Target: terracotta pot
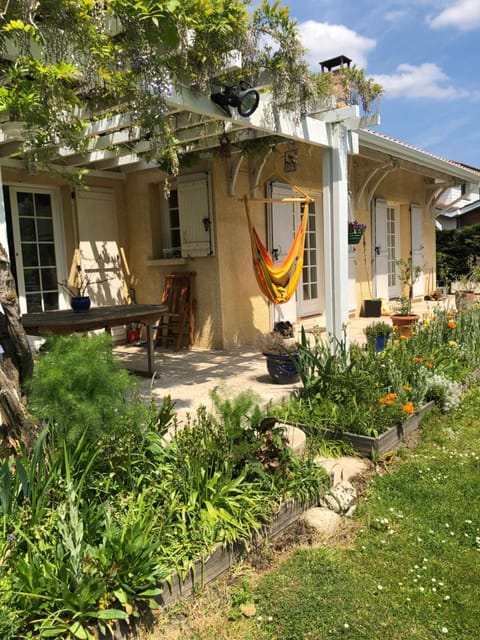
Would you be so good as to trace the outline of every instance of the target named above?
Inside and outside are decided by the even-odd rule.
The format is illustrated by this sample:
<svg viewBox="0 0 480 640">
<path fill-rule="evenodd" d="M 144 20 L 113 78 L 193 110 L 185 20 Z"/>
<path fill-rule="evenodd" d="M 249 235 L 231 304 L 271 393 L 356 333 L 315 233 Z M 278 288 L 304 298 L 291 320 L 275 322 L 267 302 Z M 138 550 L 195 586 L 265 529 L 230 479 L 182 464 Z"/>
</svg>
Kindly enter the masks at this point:
<svg viewBox="0 0 480 640">
<path fill-rule="evenodd" d="M 398 331 L 401 336 L 407 337 L 411 337 L 411 329 L 418 321 L 420 316 L 415 314 L 405 315 L 399 315 L 393 314 L 391 318 L 394 329 Z"/>
</svg>

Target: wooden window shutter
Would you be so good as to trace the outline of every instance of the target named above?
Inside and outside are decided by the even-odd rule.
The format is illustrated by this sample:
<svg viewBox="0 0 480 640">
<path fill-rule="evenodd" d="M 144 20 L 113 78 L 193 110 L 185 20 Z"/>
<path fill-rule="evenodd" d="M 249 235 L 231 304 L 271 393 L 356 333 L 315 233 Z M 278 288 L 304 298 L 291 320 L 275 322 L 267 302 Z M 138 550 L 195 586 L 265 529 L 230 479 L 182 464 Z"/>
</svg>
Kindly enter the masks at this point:
<svg viewBox="0 0 480 640">
<path fill-rule="evenodd" d="M 180 224 L 182 237 L 181 244 L 182 257 L 197 257 L 214 255 L 212 211 L 208 176 L 206 173 L 182 176 L 177 179 Z"/>
</svg>

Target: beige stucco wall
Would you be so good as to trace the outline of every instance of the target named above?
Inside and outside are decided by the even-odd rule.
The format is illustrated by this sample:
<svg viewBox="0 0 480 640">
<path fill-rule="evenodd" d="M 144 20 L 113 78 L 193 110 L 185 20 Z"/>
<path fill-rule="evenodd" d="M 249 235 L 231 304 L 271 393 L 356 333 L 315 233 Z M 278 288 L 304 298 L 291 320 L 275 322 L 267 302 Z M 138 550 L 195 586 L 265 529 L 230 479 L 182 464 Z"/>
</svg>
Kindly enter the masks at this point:
<svg viewBox="0 0 480 640">
<path fill-rule="evenodd" d="M 246 155 L 234 182 L 235 196 L 230 195 L 231 165 L 228 159 L 214 156 L 184 172 L 208 171 L 211 179 L 213 216 L 215 240 L 215 256 L 175 260 L 160 260 L 158 248 L 161 244 L 160 203 L 165 175 L 160 169 L 153 169 L 128 173 L 120 179 L 87 178 L 86 183 L 92 187 L 111 188 L 115 192 L 118 215 L 120 246 L 126 259 L 124 266 L 126 285 L 135 287 L 137 301 L 141 303 L 160 303 L 165 275 L 174 271 L 195 271 L 194 295 L 196 300 L 195 346 L 215 349 L 257 344 L 258 334 L 270 330 L 270 305 L 258 288 L 254 275 L 245 210 L 241 197 L 252 188 L 251 180 L 265 159 L 260 156 Z M 297 144 L 297 171 L 287 173 L 283 171 L 284 154 L 287 146 L 282 144 L 269 154 L 257 180 L 261 183 L 256 195 L 265 196 L 265 183 L 271 180 L 288 181 L 315 195 L 318 226 L 323 227 L 322 202 L 322 148 Z M 416 173 L 397 169 L 388 175 L 378 186 L 373 196 L 400 206 L 401 226 L 401 254 L 406 258 L 410 251 L 410 203 L 417 203 L 425 209 L 425 191 L 424 178 Z M 9 183 L 59 187 L 61 197 L 67 267 L 77 245 L 75 201 L 71 196 L 74 187 L 63 179 L 42 174 L 32 175 L 4 168 L 2 172 L 4 185 Z M 372 296 L 371 283 L 373 265 L 372 220 L 370 207 L 363 193 L 353 216 L 368 225 L 365 239 L 355 248 L 357 307 L 357 315 L 360 311 L 363 300 Z M 423 225 L 426 281 L 425 292 L 434 289 L 431 274 L 435 266 L 434 220 L 424 210 Z M 361 192 L 363 181 L 371 169 L 378 165 L 371 160 L 358 156 L 349 160 L 350 182 L 349 187 L 353 196 Z M 252 219 L 262 239 L 266 242 L 267 224 L 267 205 L 252 203 Z M 319 263 L 319 277 L 322 284 L 323 268 Z M 319 256 L 323 259 L 323 247 Z"/>
<path fill-rule="evenodd" d="M 436 268 L 435 255 L 435 227 L 434 218 L 426 210 L 425 194 L 426 192 L 425 183 L 432 181 L 414 172 L 401 169 L 396 169 L 388 174 L 377 187 L 373 195 L 372 202 L 378 198 L 386 200 L 388 204 L 398 205 L 400 213 L 400 247 L 401 257 L 408 258 L 411 251 L 411 231 L 410 204 L 417 204 L 421 206 L 423 211 L 424 281 L 425 294 L 431 293 L 435 288 L 435 272 Z M 367 224 L 367 231 L 362 241 L 355 249 L 357 305 L 356 316 L 361 312 L 363 300 L 372 298 L 372 274 L 374 270 L 373 223 L 372 209 L 363 193 L 354 215 L 361 222 Z M 350 185 L 353 194 L 360 193 L 363 181 L 378 164 L 361 157 L 351 158 L 350 166 L 351 174 Z"/>
</svg>

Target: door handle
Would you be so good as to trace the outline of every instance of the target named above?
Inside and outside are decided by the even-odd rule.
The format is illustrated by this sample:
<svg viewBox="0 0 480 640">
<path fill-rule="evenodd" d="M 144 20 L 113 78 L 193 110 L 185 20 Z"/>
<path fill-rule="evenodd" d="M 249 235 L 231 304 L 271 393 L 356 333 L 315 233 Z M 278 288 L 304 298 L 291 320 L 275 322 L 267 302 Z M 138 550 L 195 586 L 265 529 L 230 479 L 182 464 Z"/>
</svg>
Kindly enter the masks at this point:
<svg viewBox="0 0 480 640">
<path fill-rule="evenodd" d="M 377 256 L 381 254 L 380 253 L 381 247 L 377 245 L 376 247 L 375 245 L 375 253 Z"/>
<path fill-rule="evenodd" d="M 279 258 L 279 250 L 278 248 L 274 248 L 271 253 L 274 260 L 278 260 Z"/>
</svg>

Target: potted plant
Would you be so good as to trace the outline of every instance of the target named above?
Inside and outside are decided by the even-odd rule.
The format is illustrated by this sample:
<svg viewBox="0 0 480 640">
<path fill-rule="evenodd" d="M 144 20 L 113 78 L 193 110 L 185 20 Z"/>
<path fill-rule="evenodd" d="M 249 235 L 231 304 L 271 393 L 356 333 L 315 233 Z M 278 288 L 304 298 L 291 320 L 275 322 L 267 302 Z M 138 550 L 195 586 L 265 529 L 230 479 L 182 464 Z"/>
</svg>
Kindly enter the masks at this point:
<svg viewBox="0 0 480 640">
<path fill-rule="evenodd" d="M 87 289 L 90 283 L 88 277 L 83 274 L 81 266 L 77 264 L 75 275 L 73 282 L 65 281 L 60 282 L 59 284 L 62 288 L 70 297 L 71 306 L 73 311 L 78 312 L 85 312 L 89 310 L 91 303 L 90 297 L 87 294 Z"/>
<path fill-rule="evenodd" d="M 466 308 L 476 302 L 479 294 L 480 274 L 480 257 L 469 256 L 467 262 L 469 271 L 460 277 L 457 282 L 457 286 L 455 292 L 455 302 L 457 310 L 461 310 Z"/>
<path fill-rule="evenodd" d="M 259 346 L 263 354 L 266 358 L 267 370 L 274 383 L 279 384 L 291 384 L 299 381 L 299 374 L 297 364 L 297 345 L 291 323 L 277 323 L 274 330 L 269 333 L 261 335 L 259 339 Z M 279 325 L 285 325 L 280 328 Z"/>
<path fill-rule="evenodd" d="M 366 225 L 355 220 L 348 222 L 348 244 L 358 244 L 360 241 L 366 228 Z"/>
<path fill-rule="evenodd" d="M 394 328 L 399 330 L 400 335 L 407 337 L 411 336 L 411 327 L 418 321 L 419 316 L 412 312 L 413 291 L 413 287 L 415 283 L 419 278 L 422 271 L 421 266 L 413 264 L 412 256 L 407 259 L 400 259 L 395 262 L 398 268 L 398 276 L 402 286 L 402 293 L 396 310 L 391 316 L 392 321 Z"/>
<path fill-rule="evenodd" d="M 382 321 L 372 323 L 364 328 L 364 333 L 367 340 L 367 345 L 375 348 L 375 351 L 379 352 L 384 349 L 393 330 L 392 325 Z"/>
</svg>

